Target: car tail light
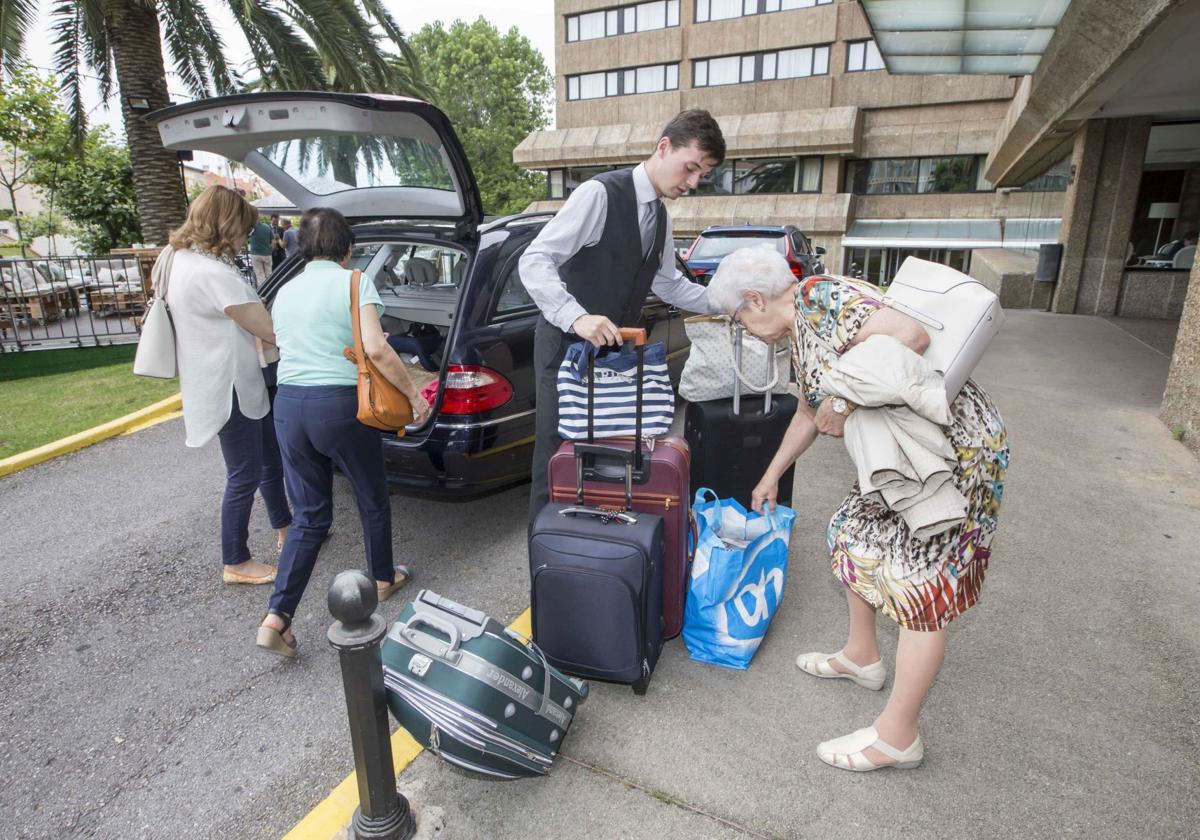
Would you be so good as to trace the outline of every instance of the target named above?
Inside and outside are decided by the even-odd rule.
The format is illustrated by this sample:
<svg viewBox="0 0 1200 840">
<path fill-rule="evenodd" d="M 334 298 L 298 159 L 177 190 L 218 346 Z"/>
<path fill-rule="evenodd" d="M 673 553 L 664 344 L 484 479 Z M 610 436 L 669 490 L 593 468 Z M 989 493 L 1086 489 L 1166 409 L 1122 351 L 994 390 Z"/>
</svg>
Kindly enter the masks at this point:
<svg viewBox="0 0 1200 840">
<path fill-rule="evenodd" d="M 474 414 L 494 409 L 508 402 L 514 392 L 511 383 L 499 373 L 486 367 L 451 364 L 448 369 L 442 397 L 441 412 L 449 414 Z"/>
<path fill-rule="evenodd" d="M 804 274 L 804 268 L 803 264 L 795 258 L 795 253 L 789 238 L 785 236 L 785 256 L 792 274 L 798 278 L 803 278 Z"/>
</svg>

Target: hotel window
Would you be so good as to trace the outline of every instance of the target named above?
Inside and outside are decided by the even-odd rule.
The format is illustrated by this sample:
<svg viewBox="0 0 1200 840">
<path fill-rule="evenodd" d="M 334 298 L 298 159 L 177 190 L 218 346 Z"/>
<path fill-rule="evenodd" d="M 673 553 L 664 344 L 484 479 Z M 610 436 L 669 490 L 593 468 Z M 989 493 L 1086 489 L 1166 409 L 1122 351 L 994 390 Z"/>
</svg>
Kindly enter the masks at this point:
<svg viewBox="0 0 1200 840">
<path fill-rule="evenodd" d="M 834 0 L 696 0 L 695 11 L 695 22 L 699 23 L 723 20 L 745 16 L 791 10 L 831 4 Z"/>
<path fill-rule="evenodd" d="M 564 169 L 553 169 L 548 171 L 548 185 L 547 196 L 551 199 L 566 199 L 581 184 L 585 181 L 600 173 L 613 170 L 621 167 L 609 166 L 592 166 L 590 167 L 572 167 Z"/>
<path fill-rule="evenodd" d="M 707 87 L 760 81 L 803 77 L 829 74 L 829 45 L 806 47 L 763 53 L 697 60 L 693 64 L 694 74 L 693 87 Z"/>
<path fill-rule="evenodd" d="M 822 158 L 818 156 L 807 157 L 758 158 L 727 160 L 713 170 L 709 176 L 701 180 L 695 193 L 702 195 L 738 195 L 819 192 L 821 183 Z"/>
<path fill-rule="evenodd" d="M 986 192 L 992 189 L 981 173 L 985 159 L 981 154 L 980 155 L 860 160 L 849 162 L 846 171 L 845 191 L 860 194 L 918 194 Z"/>
<path fill-rule="evenodd" d="M 680 0 L 655 0 L 651 2 L 628 5 L 600 11 L 566 17 L 566 41 L 573 42 L 660 29 L 679 25 Z"/>
<path fill-rule="evenodd" d="M 567 99 L 571 101 L 628 95 L 678 89 L 678 64 L 655 65 L 571 76 L 567 76 Z"/>
<path fill-rule="evenodd" d="M 848 43 L 846 72 L 855 72 L 885 69 L 884 63 L 876 45 L 873 40 L 868 40 Z"/>
<path fill-rule="evenodd" d="M 1060 192 L 1066 190 L 1070 180 L 1070 164 L 1072 159 L 1068 156 L 1052 167 L 1044 174 L 1022 185 L 1018 190 L 1024 192 Z"/>
</svg>

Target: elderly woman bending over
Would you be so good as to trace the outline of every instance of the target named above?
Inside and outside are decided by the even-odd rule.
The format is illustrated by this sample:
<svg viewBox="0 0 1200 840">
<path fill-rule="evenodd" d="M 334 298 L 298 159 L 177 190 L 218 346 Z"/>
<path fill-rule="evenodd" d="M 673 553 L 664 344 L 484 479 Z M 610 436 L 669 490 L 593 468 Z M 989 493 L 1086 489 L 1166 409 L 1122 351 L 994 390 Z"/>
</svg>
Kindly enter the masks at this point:
<svg viewBox="0 0 1200 840">
<path fill-rule="evenodd" d="M 833 574 L 844 587 L 849 610 L 849 633 L 842 649 L 834 653 L 805 653 L 796 660 L 803 673 L 822 678 L 845 679 L 870 690 L 881 690 L 887 676 L 875 636 L 875 615 L 880 610 L 900 626 L 895 678 L 887 704 L 870 726 L 818 745 L 818 757 L 833 766 L 858 772 L 892 766 L 908 769 L 919 765 L 924 755 L 918 724 L 921 706 L 944 658 L 946 625 L 978 600 L 988 563 L 1009 455 L 1004 423 L 987 394 L 970 380 L 949 405 L 951 423 L 941 428 L 958 460 L 950 479 L 966 501 L 964 521 L 925 540 L 914 535 L 903 517 L 873 496 L 863 495 L 857 482 L 831 517 L 827 535 Z M 790 338 L 795 377 L 805 397 L 751 500 L 756 511 L 774 505 L 778 479 L 821 433 L 839 438 L 852 411 L 874 411 L 822 393 L 822 384 L 841 355 L 875 335 L 891 336 L 904 346 L 884 342 L 897 353 L 924 353 L 930 340 L 920 323 L 884 304 L 881 289 L 862 281 L 818 274 L 797 282 L 781 255 L 766 249 L 748 247 L 725 257 L 709 286 L 710 302 L 765 342 Z"/>
</svg>

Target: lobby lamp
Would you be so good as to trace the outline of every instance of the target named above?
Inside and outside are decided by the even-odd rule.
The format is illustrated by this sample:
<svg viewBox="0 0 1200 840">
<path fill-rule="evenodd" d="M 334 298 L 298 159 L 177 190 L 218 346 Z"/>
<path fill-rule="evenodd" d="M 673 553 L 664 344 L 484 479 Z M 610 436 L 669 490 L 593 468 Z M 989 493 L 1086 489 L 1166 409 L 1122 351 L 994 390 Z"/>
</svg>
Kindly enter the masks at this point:
<svg viewBox="0 0 1200 840">
<path fill-rule="evenodd" d="M 1167 202 L 1151 203 L 1148 212 L 1148 219 L 1159 219 L 1159 225 L 1155 245 L 1152 253 L 1157 254 L 1162 231 L 1163 221 L 1167 219 L 1175 219 L 1178 217 L 1180 206 L 1178 202 L 1173 203 Z"/>
</svg>

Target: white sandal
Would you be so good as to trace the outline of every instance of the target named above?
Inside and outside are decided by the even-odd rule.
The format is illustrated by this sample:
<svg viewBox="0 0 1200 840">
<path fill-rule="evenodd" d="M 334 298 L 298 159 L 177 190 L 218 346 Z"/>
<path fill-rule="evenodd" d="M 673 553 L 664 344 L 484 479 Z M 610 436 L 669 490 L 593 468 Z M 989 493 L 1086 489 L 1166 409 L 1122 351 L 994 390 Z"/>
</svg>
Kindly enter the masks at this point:
<svg viewBox="0 0 1200 840">
<path fill-rule="evenodd" d="M 802 654 L 796 658 L 796 666 L 805 673 L 824 679 L 847 679 L 862 687 L 876 691 L 882 689 L 887 673 L 881 659 L 861 668 L 844 656 L 841 650 L 832 654 L 814 652 Z M 847 669 L 848 673 L 837 671 L 828 661 L 834 660 Z"/>
<path fill-rule="evenodd" d="M 895 748 L 880 739 L 877 730 L 871 726 L 841 737 L 820 743 L 817 748 L 818 755 L 823 762 L 835 767 L 856 772 L 864 772 L 891 767 L 898 769 L 914 769 L 923 762 L 923 746 L 920 736 L 906 749 L 902 751 Z M 895 764 L 876 765 L 863 755 L 867 748 L 872 748 L 894 760 Z"/>
</svg>

